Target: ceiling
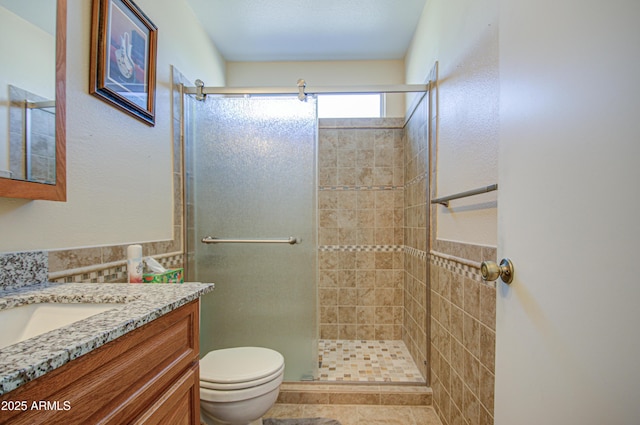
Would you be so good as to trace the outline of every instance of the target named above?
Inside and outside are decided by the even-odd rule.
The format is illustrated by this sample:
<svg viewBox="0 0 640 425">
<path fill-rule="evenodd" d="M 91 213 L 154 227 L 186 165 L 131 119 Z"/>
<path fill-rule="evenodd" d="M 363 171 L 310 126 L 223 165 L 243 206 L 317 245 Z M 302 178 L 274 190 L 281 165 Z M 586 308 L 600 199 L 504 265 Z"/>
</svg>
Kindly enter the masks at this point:
<svg viewBox="0 0 640 425">
<path fill-rule="evenodd" d="M 402 59 L 408 48 L 425 4 L 427 0 L 187 0 L 198 18 L 224 58 L 228 61 L 385 60 Z"/>
</svg>

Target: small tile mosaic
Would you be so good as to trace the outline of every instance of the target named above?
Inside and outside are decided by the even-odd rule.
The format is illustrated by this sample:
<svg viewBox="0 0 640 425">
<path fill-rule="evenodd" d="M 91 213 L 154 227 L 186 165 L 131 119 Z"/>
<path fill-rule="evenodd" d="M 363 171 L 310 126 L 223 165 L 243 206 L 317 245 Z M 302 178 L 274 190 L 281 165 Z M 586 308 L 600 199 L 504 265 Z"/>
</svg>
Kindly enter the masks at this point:
<svg viewBox="0 0 640 425">
<path fill-rule="evenodd" d="M 68 270 L 64 270 L 60 272 L 50 273 L 49 278 L 50 282 L 63 283 L 122 283 L 127 281 L 127 270 L 126 261 L 122 260 L 109 264 L 99 264 L 94 266 Z M 161 265 L 167 269 L 181 268 L 183 263 L 182 253 L 169 253 L 169 254 L 153 256 Z"/>
<path fill-rule="evenodd" d="M 335 252 L 403 252 L 405 247 L 397 245 L 322 245 L 318 247 L 318 251 Z"/>
<path fill-rule="evenodd" d="M 409 255 L 416 257 L 424 261 L 425 260 L 427 259 L 427 254 L 426 252 L 412 247 L 406 246 L 404 248 L 403 246 L 404 252 L 405 252 Z"/>
<path fill-rule="evenodd" d="M 437 252 L 433 251 L 430 254 L 430 258 L 433 264 L 439 267 L 441 267 L 447 270 L 492 287 L 496 288 L 496 282 L 488 282 L 483 280 L 480 270 L 480 265 L 468 260 L 457 258 Z"/>
<path fill-rule="evenodd" d="M 424 381 L 407 348 L 403 341 L 389 340 L 319 340 L 319 380 L 330 382 L 378 382 L 401 383 L 423 383 Z"/>
<path fill-rule="evenodd" d="M 51 280 L 52 282 L 61 283 L 109 283 L 125 282 L 127 278 L 127 268 L 126 263 L 111 267 L 107 267 L 103 269 L 88 272 L 71 274 L 65 276 L 53 278 Z"/>
<path fill-rule="evenodd" d="M 374 186 L 368 185 L 345 185 L 339 186 L 333 185 L 335 186 L 319 186 L 318 191 L 355 191 L 378 190 L 400 190 L 404 189 L 404 186 L 384 185 Z"/>
<path fill-rule="evenodd" d="M 424 174 L 420 174 L 414 177 L 410 180 L 405 183 L 404 188 L 418 184 L 424 182 L 426 179 L 426 175 Z"/>
</svg>

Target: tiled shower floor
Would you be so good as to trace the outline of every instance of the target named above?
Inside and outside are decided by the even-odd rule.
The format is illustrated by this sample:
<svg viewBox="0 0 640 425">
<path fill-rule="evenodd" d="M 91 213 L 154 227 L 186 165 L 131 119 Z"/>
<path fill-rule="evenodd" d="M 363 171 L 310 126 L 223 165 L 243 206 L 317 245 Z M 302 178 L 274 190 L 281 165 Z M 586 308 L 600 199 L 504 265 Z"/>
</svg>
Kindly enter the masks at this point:
<svg viewBox="0 0 640 425">
<path fill-rule="evenodd" d="M 319 340 L 319 382 L 377 382 L 400 383 L 425 383 L 420 373 L 403 341 L 363 340 Z"/>
</svg>

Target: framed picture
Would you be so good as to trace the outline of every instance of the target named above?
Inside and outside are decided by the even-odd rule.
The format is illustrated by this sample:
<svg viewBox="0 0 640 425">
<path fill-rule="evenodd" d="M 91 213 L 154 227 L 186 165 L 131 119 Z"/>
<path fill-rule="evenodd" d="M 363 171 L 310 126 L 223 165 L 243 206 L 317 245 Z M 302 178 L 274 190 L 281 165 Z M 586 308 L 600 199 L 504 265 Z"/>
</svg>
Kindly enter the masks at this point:
<svg viewBox="0 0 640 425">
<path fill-rule="evenodd" d="M 129 0 L 93 0 L 93 10 L 90 76 L 90 93 L 119 108 L 151 126 L 155 125 L 155 94 L 157 35 L 157 28 L 139 8 L 136 4 Z"/>
</svg>

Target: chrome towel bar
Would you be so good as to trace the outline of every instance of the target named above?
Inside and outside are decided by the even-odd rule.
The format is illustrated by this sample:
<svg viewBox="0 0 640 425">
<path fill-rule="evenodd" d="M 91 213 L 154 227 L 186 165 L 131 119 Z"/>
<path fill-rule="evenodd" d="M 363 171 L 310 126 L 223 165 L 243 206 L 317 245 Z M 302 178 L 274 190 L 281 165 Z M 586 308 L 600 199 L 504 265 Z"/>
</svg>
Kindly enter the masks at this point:
<svg viewBox="0 0 640 425">
<path fill-rule="evenodd" d="M 202 238 L 201 242 L 209 244 L 226 243 L 285 243 L 293 245 L 300 242 L 298 238 L 292 236 L 288 238 L 284 239 L 223 239 L 215 237 L 207 236 Z"/>
<path fill-rule="evenodd" d="M 446 207 L 450 206 L 448 201 L 476 195 L 489 192 L 494 191 L 498 189 L 498 184 L 494 184 L 483 187 L 443 197 L 438 198 L 431 200 L 431 204 L 440 204 Z"/>
</svg>

